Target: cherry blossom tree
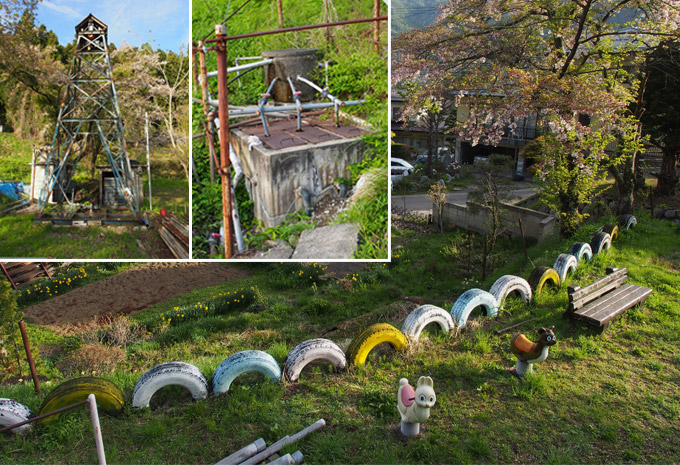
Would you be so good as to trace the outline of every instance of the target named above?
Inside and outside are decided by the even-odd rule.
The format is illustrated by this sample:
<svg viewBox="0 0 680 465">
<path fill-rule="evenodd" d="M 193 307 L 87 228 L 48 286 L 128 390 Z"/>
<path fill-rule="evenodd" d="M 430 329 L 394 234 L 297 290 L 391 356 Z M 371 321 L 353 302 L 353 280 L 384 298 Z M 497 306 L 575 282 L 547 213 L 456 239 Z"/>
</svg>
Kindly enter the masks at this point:
<svg viewBox="0 0 680 465">
<path fill-rule="evenodd" d="M 535 113 L 542 123 L 544 151 L 537 165 L 537 174 L 544 184 L 544 198 L 559 214 L 561 234 L 570 236 L 584 218 L 578 211 L 578 204 L 588 202 L 609 165 L 621 163 L 627 152 L 619 150 L 615 156 L 608 156 L 605 149 L 616 133 L 631 127 L 629 123 L 623 124 L 629 104 L 635 99 L 638 86 L 635 70 L 649 49 L 677 35 L 680 21 L 680 2 L 672 0 L 449 0 L 442 8 L 438 21 L 430 27 L 405 33 L 393 42 L 393 85 L 397 87 L 419 81 L 419 89 L 404 106 L 405 117 L 418 113 L 420 104 L 435 89 L 456 90 L 456 105 L 469 108 L 469 117 L 454 128 L 459 136 L 475 145 L 479 143 L 497 145 L 503 137 L 516 129 L 525 117 Z"/>
</svg>

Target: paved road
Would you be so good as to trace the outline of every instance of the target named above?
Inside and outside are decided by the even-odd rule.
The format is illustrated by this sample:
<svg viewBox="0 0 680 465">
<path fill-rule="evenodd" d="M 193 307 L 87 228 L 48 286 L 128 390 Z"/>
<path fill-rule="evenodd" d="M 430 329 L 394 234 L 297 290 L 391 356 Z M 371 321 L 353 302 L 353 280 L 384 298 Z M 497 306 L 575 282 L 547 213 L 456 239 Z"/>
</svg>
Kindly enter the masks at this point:
<svg viewBox="0 0 680 465">
<path fill-rule="evenodd" d="M 392 206 L 398 208 L 405 208 L 409 210 L 432 210 L 432 201 L 428 199 L 425 194 L 417 194 L 415 195 L 392 195 Z M 536 192 L 537 188 L 533 183 L 518 182 L 513 184 L 512 193 L 512 197 L 517 200 L 524 199 L 532 195 Z M 447 202 L 449 203 L 465 205 L 468 195 L 468 190 L 454 191 L 447 194 Z"/>
</svg>

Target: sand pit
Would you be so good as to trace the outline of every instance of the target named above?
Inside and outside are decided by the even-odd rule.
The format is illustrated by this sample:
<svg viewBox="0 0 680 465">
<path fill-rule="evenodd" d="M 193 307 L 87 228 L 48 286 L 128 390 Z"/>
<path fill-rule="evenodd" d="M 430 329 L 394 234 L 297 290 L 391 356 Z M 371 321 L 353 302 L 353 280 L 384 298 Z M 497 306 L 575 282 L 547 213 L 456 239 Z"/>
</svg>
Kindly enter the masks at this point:
<svg viewBox="0 0 680 465">
<path fill-rule="evenodd" d="M 229 281 L 244 279 L 250 275 L 246 270 L 221 263 L 154 263 L 145 263 L 107 278 L 73 290 L 67 293 L 24 309 L 27 321 L 48 326 L 60 334 L 76 334 L 96 328 L 98 320 L 105 315 L 133 314 L 141 311 L 150 306 L 203 287 L 213 286 Z"/>
</svg>

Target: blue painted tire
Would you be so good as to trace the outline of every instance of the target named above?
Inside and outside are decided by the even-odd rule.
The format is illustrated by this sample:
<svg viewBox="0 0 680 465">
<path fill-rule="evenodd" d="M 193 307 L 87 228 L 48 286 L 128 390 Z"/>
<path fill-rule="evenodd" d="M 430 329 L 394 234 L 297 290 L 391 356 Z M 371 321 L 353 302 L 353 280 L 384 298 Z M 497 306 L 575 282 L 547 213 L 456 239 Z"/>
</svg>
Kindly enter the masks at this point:
<svg viewBox="0 0 680 465">
<path fill-rule="evenodd" d="M 491 294 L 496 298 L 499 309 L 503 307 L 504 302 L 508 295 L 513 292 L 517 291 L 526 305 L 531 301 L 532 295 L 532 291 L 528 282 L 523 278 L 511 275 L 504 275 L 495 281 L 489 292 Z"/>
<path fill-rule="evenodd" d="M 475 288 L 466 291 L 459 297 L 453 305 L 450 313 L 460 329 L 464 328 L 470 313 L 478 306 L 484 306 L 486 317 L 493 317 L 497 316 L 498 310 L 498 303 L 495 297 L 491 293 Z"/>
<path fill-rule="evenodd" d="M 575 272 L 578 266 L 578 261 L 574 255 L 568 254 L 559 254 L 555 262 L 553 267 L 557 272 L 560 278 L 561 282 L 564 282 L 568 275 Z"/>
<path fill-rule="evenodd" d="M 29 408 L 25 405 L 8 398 L 0 398 L 0 428 L 2 428 L 22 422 L 33 417 L 34 415 Z M 29 423 L 10 430 L 13 434 L 23 434 L 31 430 L 33 424 Z"/>
<path fill-rule="evenodd" d="M 592 259 L 593 253 L 590 244 L 585 242 L 576 242 L 570 247 L 568 254 L 572 255 L 576 257 L 579 264 L 584 256 L 586 260 L 589 261 Z"/>
<path fill-rule="evenodd" d="M 633 228 L 636 224 L 637 226 L 637 220 L 635 216 L 630 214 L 623 214 L 619 219 L 618 223 L 621 230 L 627 230 Z"/>
<path fill-rule="evenodd" d="M 603 232 L 599 232 L 594 234 L 591 240 L 591 248 L 594 254 L 598 254 L 604 251 L 609 249 L 611 246 L 611 236 L 607 233 Z"/>
<path fill-rule="evenodd" d="M 245 350 L 232 355 L 223 361 L 216 369 L 213 375 L 212 382 L 213 395 L 219 395 L 228 391 L 233 381 L 239 376 L 247 372 L 256 371 L 265 375 L 271 380 L 275 382 L 280 382 L 282 374 L 280 367 L 274 358 L 268 353 L 258 350 Z"/>
<path fill-rule="evenodd" d="M 409 339 L 414 342 L 418 341 L 422 330 L 428 325 L 432 323 L 437 323 L 444 332 L 450 332 L 455 326 L 452 316 L 445 310 L 439 307 L 432 305 L 422 305 L 411 311 L 402 325 L 401 332 Z"/>
<path fill-rule="evenodd" d="M 193 365 L 188 363 L 176 361 L 159 364 L 147 371 L 142 376 L 137 382 L 133 390 L 132 397 L 132 406 L 136 408 L 148 408 L 150 400 L 157 391 L 164 387 L 174 385 L 179 385 L 185 387 L 191 394 L 195 401 L 208 397 L 208 385 L 207 380 L 199 368 Z"/>
<path fill-rule="evenodd" d="M 291 381 L 297 381 L 304 367 L 310 363 L 317 360 L 325 360 L 332 364 L 337 372 L 344 369 L 346 365 L 346 358 L 344 352 L 331 340 L 319 338 L 304 341 L 290 351 L 286 359 L 284 371 L 287 379 Z"/>
</svg>

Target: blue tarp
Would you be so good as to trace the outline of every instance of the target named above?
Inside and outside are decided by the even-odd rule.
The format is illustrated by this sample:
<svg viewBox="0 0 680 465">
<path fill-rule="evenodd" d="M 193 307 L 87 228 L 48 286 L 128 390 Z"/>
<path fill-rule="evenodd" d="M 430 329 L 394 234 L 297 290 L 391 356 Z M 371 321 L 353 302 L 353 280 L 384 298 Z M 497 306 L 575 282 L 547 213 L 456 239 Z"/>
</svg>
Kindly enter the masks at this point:
<svg viewBox="0 0 680 465">
<path fill-rule="evenodd" d="M 0 194 L 8 197 L 15 200 L 19 200 L 26 187 L 23 182 L 4 182 L 0 181 Z"/>
</svg>

